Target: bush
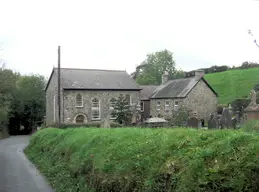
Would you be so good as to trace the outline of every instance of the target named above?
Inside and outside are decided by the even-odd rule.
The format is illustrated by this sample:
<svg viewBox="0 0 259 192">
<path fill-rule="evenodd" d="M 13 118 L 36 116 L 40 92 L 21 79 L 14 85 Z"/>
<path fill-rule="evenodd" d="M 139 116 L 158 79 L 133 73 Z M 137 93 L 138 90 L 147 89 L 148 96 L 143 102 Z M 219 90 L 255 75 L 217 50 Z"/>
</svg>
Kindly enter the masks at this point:
<svg viewBox="0 0 259 192">
<path fill-rule="evenodd" d="M 214 192 L 219 191 L 259 191 L 259 185 L 258 175 L 259 169 L 259 158 L 258 154 L 259 146 L 259 134 L 249 133 L 238 130 L 213 130 L 181 129 L 142 129 L 138 128 L 132 129 L 128 128 L 120 129 L 61 129 L 48 128 L 39 131 L 31 137 L 31 141 L 25 152 L 28 156 L 46 176 L 57 192 L 66 191 L 90 191 L 90 187 L 94 191 L 103 192 L 110 191 L 117 192 L 122 191 L 126 192 L 137 191 L 175 191 L 177 192 L 188 191 Z"/>
<path fill-rule="evenodd" d="M 63 129 L 70 128 L 94 128 L 92 127 L 96 128 L 100 128 L 101 126 L 101 122 L 87 122 L 89 123 L 79 124 L 61 124 L 59 128 Z M 117 128 L 122 127 L 124 126 L 116 122 L 110 122 L 110 127 L 113 128 Z M 48 127 L 43 127 L 46 128 L 50 127 L 57 128 L 58 128 L 58 124 L 51 124 L 53 125 L 48 125 Z"/>
</svg>

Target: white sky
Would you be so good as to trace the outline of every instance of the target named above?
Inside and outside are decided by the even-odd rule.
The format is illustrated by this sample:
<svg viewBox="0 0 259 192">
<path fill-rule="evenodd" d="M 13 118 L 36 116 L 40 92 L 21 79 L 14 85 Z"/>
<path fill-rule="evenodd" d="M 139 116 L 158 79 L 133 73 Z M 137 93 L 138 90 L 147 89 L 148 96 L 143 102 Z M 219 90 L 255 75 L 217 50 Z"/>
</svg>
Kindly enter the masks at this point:
<svg viewBox="0 0 259 192">
<path fill-rule="evenodd" d="M 7 67 L 23 73 L 36 73 L 49 76 L 53 66 L 57 66 L 57 46 L 61 45 L 61 66 L 66 67 L 126 70 L 130 73 L 134 71 L 135 67 L 145 59 L 147 53 L 167 49 L 174 53 L 177 67 L 184 70 L 188 70 L 215 65 L 239 65 L 244 61 L 259 61 L 259 50 L 247 32 L 248 27 L 253 32 L 259 43 L 259 1 L 247 0 L 162 0 L 80 0 L 67 1 L 63 0 L 0 0 L 0 40 L 3 44 L 3 49 L 0 56 L 7 62 Z"/>
</svg>

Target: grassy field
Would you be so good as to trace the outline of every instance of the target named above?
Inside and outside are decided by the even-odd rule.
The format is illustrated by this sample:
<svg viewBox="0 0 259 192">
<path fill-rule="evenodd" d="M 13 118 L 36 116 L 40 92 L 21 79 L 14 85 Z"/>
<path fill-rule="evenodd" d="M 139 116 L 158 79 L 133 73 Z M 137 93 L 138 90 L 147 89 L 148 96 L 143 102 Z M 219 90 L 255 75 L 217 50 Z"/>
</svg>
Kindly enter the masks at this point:
<svg viewBox="0 0 259 192">
<path fill-rule="evenodd" d="M 137 128 L 103 129 L 90 128 L 82 129 L 62 129 L 47 128 L 40 131 L 33 135 L 30 143 L 25 152 L 31 161 L 35 163 L 38 167 L 46 176 L 57 192 L 73 191 L 112 191 L 116 192 L 123 191 L 127 192 L 138 191 L 175 191 L 179 192 L 190 191 L 259 191 L 259 134 L 255 133 L 249 133 L 239 130 L 208 130 L 186 129 L 181 128 L 175 129 L 145 129 Z"/>
<path fill-rule="evenodd" d="M 222 104 L 226 104 L 238 98 L 243 98 L 248 96 L 250 92 L 250 91 L 255 85 L 259 83 L 259 68 L 249 68 L 251 69 L 239 70 L 231 70 L 223 72 L 210 74 L 205 75 L 205 78 L 209 83 L 215 90 L 219 95 L 219 103 Z"/>
</svg>

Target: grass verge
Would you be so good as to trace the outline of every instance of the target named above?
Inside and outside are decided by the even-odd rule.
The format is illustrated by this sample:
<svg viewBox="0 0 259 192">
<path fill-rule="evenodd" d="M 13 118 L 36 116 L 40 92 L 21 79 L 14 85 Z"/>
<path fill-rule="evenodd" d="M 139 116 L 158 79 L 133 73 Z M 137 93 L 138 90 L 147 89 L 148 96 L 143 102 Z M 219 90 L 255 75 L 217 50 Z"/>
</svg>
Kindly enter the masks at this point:
<svg viewBox="0 0 259 192">
<path fill-rule="evenodd" d="M 92 128 L 84 129 L 62 129 L 47 128 L 40 131 L 33 135 L 30 143 L 25 152 L 31 161 L 43 172 L 57 192 L 70 191 L 125 191 L 129 192 L 136 191 L 175 191 L 179 192 L 192 191 L 259 191 L 259 135 L 254 133 L 248 133 L 243 131 L 231 130 L 214 130 L 210 131 L 206 130 L 186 129 L 146 129 L 134 128 L 112 129 L 96 129 Z"/>
<path fill-rule="evenodd" d="M 227 104 L 239 98 L 244 98 L 248 97 L 251 90 L 254 86 L 258 84 L 259 80 L 258 72 L 259 74 L 259 68 L 249 68 L 251 69 L 230 70 L 222 72 L 217 73 L 207 74 L 206 73 L 205 78 L 208 82 L 218 94 L 219 95 L 218 100 L 220 104 Z"/>
</svg>

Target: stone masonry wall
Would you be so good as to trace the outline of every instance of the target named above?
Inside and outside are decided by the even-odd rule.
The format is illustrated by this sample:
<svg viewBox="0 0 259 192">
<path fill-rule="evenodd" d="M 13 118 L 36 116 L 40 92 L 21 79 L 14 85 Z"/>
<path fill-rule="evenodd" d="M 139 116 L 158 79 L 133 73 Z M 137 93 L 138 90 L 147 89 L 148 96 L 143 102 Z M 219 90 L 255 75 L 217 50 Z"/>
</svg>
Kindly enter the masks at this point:
<svg viewBox="0 0 259 192">
<path fill-rule="evenodd" d="M 217 97 L 216 96 L 202 80 L 200 80 L 198 84 L 193 88 L 186 98 L 178 99 L 151 99 L 150 104 L 150 113 L 153 117 L 157 117 L 159 113 L 162 117 L 171 117 L 174 111 L 178 109 L 174 107 L 174 102 L 177 101 L 179 102 L 179 107 L 182 106 L 188 109 L 189 110 L 196 110 L 197 112 L 198 118 L 207 120 L 208 121 L 210 114 L 216 112 L 217 101 Z M 170 105 L 170 109 L 169 112 L 165 112 L 165 101 L 169 101 Z M 156 102 L 159 100 L 161 104 L 161 105 L 159 112 L 156 108 Z"/>
<path fill-rule="evenodd" d="M 109 107 L 109 101 L 112 97 L 113 98 L 117 99 L 121 93 L 125 95 L 130 93 L 131 97 L 131 103 L 136 103 L 139 101 L 140 97 L 140 91 L 87 91 L 89 90 L 77 91 L 68 90 L 64 91 L 64 123 L 75 123 L 75 118 L 78 114 L 82 114 L 87 118 L 87 122 L 93 121 L 91 119 L 91 102 L 93 98 L 97 98 L 100 102 L 100 113 L 101 119 L 102 119 L 108 116 L 110 112 Z M 76 94 L 79 93 L 83 96 L 83 103 L 84 103 L 83 107 L 76 107 Z"/>
<path fill-rule="evenodd" d="M 174 112 L 174 111 L 178 109 L 179 108 L 174 105 L 175 101 L 177 101 L 179 102 L 179 106 L 182 105 L 183 101 L 183 99 L 151 99 L 150 102 L 150 114 L 152 117 L 156 117 L 160 114 L 162 117 L 166 118 L 170 118 Z M 170 107 L 169 111 L 167 111 L 166 113 L 165 108 L 166 101 L 169 101 L 169 105 Z M 157 110 L 157 101 L 160 101 L 160 110 Z"/>
<path fill-rule="evenodd" d="M 49 83 L 48 87 L 46 91 L 46 124 L 49 125 L 54 124 L 58 122 L 58 89 L 57 72 L 55 71 L 52 76 Z M 62 124 L 63 115 L 62 110 L 63 112 L 63 91 L 61 87 L 60 98 L 61 96 L 61 122 Z"/>
<path fill-rule="evenodd" d="M 215 113 L 216 112 L 217 104 L 217 98 L 215 94 L 209 88 L 205 83 L 204 81 L 200 80 L 199 82 L 188 95 L 184 100 L 184 106 L 191 110 L 194 109 L 197 111 L 198 118 L 201 119 L 208 121 L 211 113 Z"/>
<path fill-rule="evenodd" d="M 48 87 L 46 91 L 46 123 L 47 125 L 54 124 L 55 122 L 54 120 L 58 121 L 58 111 L 57 98 L 58 100 L 57 93 L 57 76 L 54 72 L 53 75 L 51 79 L 50 80 Z M 54 96 L 55 98 L 55 107 L 54 106 Z M 55 113 L 55 117 L 54 119 L 54 115 Z M 54 112 L 54 107 L 55 109 L 55 111 Z"/>
</svg>

